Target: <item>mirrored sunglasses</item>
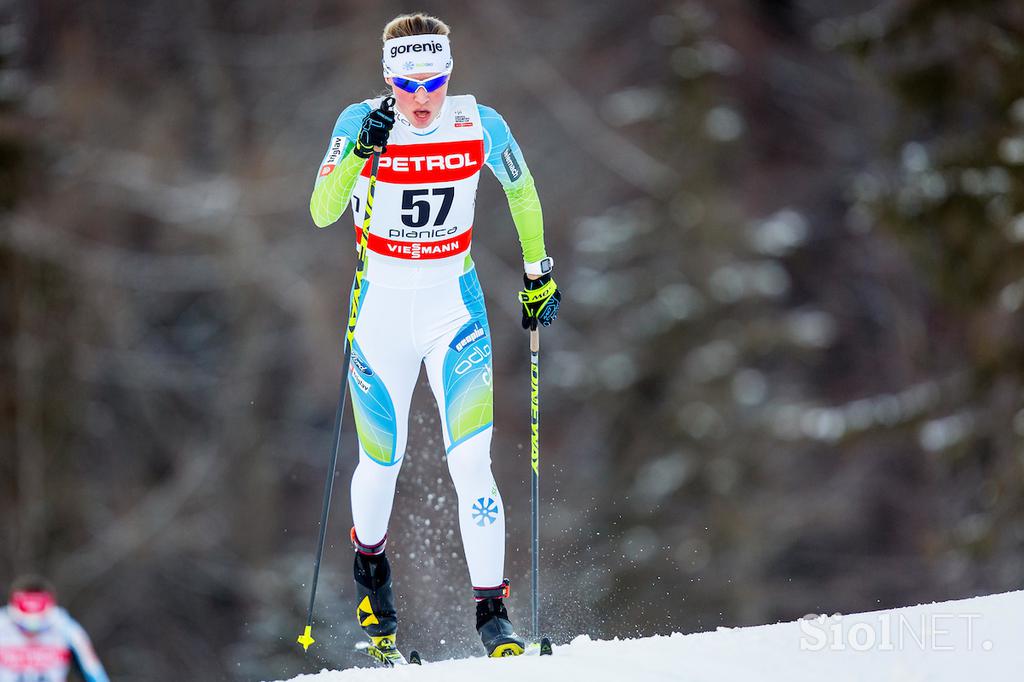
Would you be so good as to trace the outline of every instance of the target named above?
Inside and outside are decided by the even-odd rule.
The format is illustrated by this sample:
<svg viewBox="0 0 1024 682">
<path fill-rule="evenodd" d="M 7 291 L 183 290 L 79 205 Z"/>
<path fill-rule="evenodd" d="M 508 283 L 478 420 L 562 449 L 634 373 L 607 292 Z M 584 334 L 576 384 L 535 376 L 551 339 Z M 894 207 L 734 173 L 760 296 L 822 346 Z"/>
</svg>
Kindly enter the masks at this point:
<svg viewBox="0 0 1024 682">
<path fill-rule="evenodd" d="M 427 93 L 434 92 L 446 84 L 449 80 L 450 74 L 442 74 L 425 80 L 419 80 L 394 76 L 392 78 L 392 83 L 400 89 L 409 93 L 416 93 L 419 88 L 423 87 Z"/>
</svg>

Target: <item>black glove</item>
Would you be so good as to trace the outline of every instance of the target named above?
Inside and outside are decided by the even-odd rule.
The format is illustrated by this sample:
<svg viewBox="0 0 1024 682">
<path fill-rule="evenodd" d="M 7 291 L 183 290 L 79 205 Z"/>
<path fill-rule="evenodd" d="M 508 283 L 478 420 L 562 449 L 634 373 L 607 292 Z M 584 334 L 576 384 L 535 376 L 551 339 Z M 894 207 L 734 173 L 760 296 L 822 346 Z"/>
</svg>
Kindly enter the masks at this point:
<svg viewBox="0 0 1024 682">
<path fill-rule="evenodd" d="M 524 274 L 524 290 L 518 294 L 523 307 L 522 324 L 523 329 L 536 330 L 538 322 L 543 326 L 548 326 L 556 319 L 560 308 L 561 294 L 549 272 L 536 279 L 531 279 Z"/>
<path fill-rule="evenodd" d="M 393 109 L 394 100 L 389 97 L 384 99 L 379 109 L 373 110 L 364 117 L 353 153 L 362 158 L 369 158 L 375 151 L 374 147 L 379 147 L 382 153 L 386 151 L 388 138 L 395 121 L 395 117 Z"/>
</svg>

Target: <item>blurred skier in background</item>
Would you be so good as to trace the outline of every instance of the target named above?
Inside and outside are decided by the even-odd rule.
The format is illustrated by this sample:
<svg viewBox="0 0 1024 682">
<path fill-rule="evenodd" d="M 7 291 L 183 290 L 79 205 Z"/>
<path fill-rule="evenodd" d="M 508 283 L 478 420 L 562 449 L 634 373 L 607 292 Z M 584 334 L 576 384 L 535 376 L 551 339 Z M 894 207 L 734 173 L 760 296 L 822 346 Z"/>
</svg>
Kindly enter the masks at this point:
<svg viewBox="0 0 1024 682">
<path fill-rule="evenodd" d="M 47 580 L 34 576 L 27 576 L 15 580 L 11 589 L 8 604 L 0 613 L 0 682 L 65 682 L 73 660 L 77 664 L 86 682 L 108 682 L 108 678 L 85 631 L 65 610 L 57 605 L 55 589 Z"/>
<path fill-rule="evenodd" d="M 437 18 L 415 14 L 398 16 L 383 31 L 383 75 L 396 103 L 394 112 L 381 96 L 350 105 L 340 114 L 318 173 L 310 205 L 313 221 L 321 228 L 336 222 L 350 202 L 359 243 L 374 148 L 381 150 L 362 288 L 348 380 L 360 445 L 359 460 L 351 484 L 358 620 L 377 651 L 393 662 L 404 661 L 396 646 L 397 619 L 390 566 L 384 549 L 397 481 L 406 448 L 410 400 L 423 363 L 439 408 L 448 465 L 457 492 L 461 534 L 476 604 L 476 627 L 489 656 L 521 655 L 525 642 L 515 633 L 502 600 L 510 593 L 504 574 L 505 521 L 502 500 L 491 471 L 490 449 L 493 423 L 491 341 L 484 299 L 470 252 L 477 184 L 484 165 L 495 175 L 505 191 L 522 248 L 524 279 L 522 326 L 527 330 L 550 324 L 557 316 L 561 296 L 552 277 L 553 261 L 545 251 L 541 206 L 530 170 L 504 119 L 492 108 L 478 104 L 472 95 L 447 95 L 453 63 L 448 26 Z"/>
</svg>

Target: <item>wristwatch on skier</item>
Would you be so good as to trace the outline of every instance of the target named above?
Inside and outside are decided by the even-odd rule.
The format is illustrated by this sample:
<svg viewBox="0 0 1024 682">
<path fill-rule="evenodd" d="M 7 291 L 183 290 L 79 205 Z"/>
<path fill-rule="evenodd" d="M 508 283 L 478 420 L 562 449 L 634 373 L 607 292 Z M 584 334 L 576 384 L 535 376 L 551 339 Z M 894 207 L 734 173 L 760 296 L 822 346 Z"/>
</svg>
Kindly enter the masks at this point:
<svg viewBox="0 0 1024 682">
<path fill-rule="evenodd" d="M 526 274 L 531 276 L 538 277 L 551 272 L 553 268 L 554 261 L 552 257 L 545 257 L 539 261 L 533 262 L 524 262 L 524 269 Z"/>
</svg>

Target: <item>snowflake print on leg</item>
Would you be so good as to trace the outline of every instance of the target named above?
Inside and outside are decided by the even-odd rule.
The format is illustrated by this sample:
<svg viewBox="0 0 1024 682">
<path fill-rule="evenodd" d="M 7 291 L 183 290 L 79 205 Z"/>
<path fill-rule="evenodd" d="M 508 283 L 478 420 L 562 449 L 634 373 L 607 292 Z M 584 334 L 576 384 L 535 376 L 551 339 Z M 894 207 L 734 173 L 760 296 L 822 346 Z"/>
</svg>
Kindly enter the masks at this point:
<svg viewBox="0 0 1024 682">
<path fill-rule="evenodd" d="M 485 524 L 493 524 L 496 519 L 498 512 L 498 508 L 495 502 L 492 498 L 486 498 L 480 497 L 473 505 L 473 518 L 478 526 L 484 526 Z"/>
</svg>

